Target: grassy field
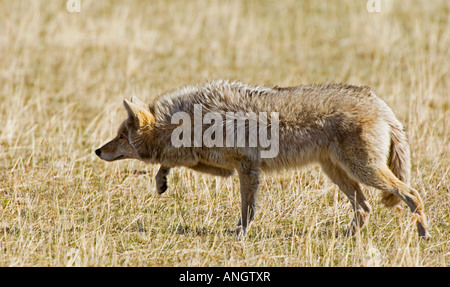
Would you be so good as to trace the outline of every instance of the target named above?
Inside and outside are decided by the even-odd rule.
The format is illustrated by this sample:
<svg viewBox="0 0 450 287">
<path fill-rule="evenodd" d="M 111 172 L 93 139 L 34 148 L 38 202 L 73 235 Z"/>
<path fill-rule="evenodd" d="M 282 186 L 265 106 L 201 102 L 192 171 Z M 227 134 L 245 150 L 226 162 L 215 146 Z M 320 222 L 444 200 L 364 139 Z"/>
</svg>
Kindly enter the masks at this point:
<svg viewBox="0 0 450 287">
<path fill-rule="evenodd" d="M 105 1 L 81 0 L 81 13 L 68 13 L 65 1 L 0 1 L 0 266 L 450 266 L 450 64 L 450 5 L 448 0 L 420 1 L 381 1 L 381 13 L 368 13 L 365 1 L 203 1 Z M 154 176 L 158 168 L 134 161 L 107 163 L 98 159 L 93 151 L 114 136 L 119 124 L 127 116 L 121 100 L 136 95 L 150 103 L 157 95 L 184 85 L 224 78 L 255 84 L 297 85 L 332 81 L 371 86 L 392 108 L 405 127 L 410 139 L 412 155 L 412 186 L 420 191 L 425 203 L 432 240 L 420 242 L 409 210 L 389 210 L 380 205 L 378 191 L 365 189 L 373 211 L 367 225 L 355 239 L 342 236 L 353 216 L 349 201 L 315 165 L 303 169 L 262 176 L 257 215 L 245 239 L 239 240 L 228 230 L 234 230 L 240 210 L 238 178 L 221 179 L 180 168 L 174 169 L 169 179 L 169 189 L 162 197 L 156 194 Z"/>
</svg>

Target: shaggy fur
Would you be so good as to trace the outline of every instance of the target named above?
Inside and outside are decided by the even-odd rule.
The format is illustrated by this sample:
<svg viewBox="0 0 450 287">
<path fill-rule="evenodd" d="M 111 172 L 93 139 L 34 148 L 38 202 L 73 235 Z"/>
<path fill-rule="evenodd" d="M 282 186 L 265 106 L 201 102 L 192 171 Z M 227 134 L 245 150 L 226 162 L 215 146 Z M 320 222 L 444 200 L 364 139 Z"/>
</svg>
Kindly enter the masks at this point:
<svg viewBox="0 0 450 287">
<path fill-rule="evenodd" d="M 167 189 L 167 177 L 171 167 L 182 166 L 219 176 L 231 176 L 236 169 L 240 180 L 241 204 L 241 218 L 238 223 L 237 234 L 246 230 L 248 223 L 254 218 L 256 197 L 260 172 L 270 172 L 299 167 L 312 162 L 318 162 L 329 177 L 346 195 L 352 204 L 355 214 L 349 233 L 353 234 L 365 224 L 369 216 L 370 207 L 360 187 L 360 183 L 382 190 L 382 202 L 390 208 L 404 201 L 416 215 L 419 236 L 425 238 L 429 237 L 423 205 L 418 192 L 409 186 L 410 174 L 410 159 L 408 142 L 402 126 L 388 106 L 370 88 L 339 84 L 325 84 L 284 88 L 278 87 L 253 87 L 237 82 L 215 81 L 201 85 L 190 86 L 162 95 L 150 106 L 135 98 L 123 101 L 129 117 L 120 127 L 117 137 L 96 151 L 99 157 L 106 160 L 133 158 L 162 165 L 156 177 L 157 189 L 160 194 Z M 171 143 L 171 133 L 179 126 L 170 122 L 176 112 L 182 111 L 194 118 L 194 104 L 201 105 L 203 113 L 213 111 L 224 115 L 228 112 L 279 113 L 279 154 L 273 158 L 261 158 L 262 147 L 174 147 Z M 248 125 L 245 132 L 249 134 Z"/>
</svg>

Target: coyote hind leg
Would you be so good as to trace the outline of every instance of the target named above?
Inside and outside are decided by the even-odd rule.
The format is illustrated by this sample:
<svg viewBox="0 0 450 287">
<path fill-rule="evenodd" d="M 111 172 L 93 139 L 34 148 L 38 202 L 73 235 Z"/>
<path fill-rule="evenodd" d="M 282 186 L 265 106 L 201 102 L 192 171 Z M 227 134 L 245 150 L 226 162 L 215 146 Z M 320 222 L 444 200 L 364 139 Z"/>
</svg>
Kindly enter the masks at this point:
<svg viewBox="0 0 450 287">
<path fill-rule="evenodd" d="M 375 178 L 366 183 L 380 190 L 394 194 L 404 201 L 410 209 L 416 216 L 418 233 L 420 238 L 427 239 L 431 237 L 428 231 L 427 222 L 422 201 L 418 192 L 401 181 L 396 177 L 388 167 L 378 169 L 375 173 Z"/>
<path fill-rule="evenodd" d="M 339 188 L 347 196 L 350 201 L 354 211 L 354 218 L 352 221 L 351 226 L 345 233 L 345 235 L 355 235 L 364 225 L 368 220 L 371 209 L 361 189 L 359 184 L 354 180 L 350 178 L 344 170 L 338 166 L 334 164 L 329 160 L 322 160 L 321 163 L 322 168 L 325 173 Z"/>
</svg>

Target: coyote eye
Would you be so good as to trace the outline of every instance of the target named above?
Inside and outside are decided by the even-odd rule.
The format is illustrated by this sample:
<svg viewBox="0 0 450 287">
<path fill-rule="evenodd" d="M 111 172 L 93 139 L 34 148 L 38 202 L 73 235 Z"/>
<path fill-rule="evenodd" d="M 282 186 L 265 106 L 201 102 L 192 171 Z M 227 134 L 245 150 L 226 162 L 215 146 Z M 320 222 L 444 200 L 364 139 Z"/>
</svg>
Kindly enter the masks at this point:
<svg viewBox="0 0 450 287">
<path fill-rule="evenodd" d="M 119 139 L 125 139 L 126 137 L 122 134 L 120 134 L 119 137 Z"/>
</svg>

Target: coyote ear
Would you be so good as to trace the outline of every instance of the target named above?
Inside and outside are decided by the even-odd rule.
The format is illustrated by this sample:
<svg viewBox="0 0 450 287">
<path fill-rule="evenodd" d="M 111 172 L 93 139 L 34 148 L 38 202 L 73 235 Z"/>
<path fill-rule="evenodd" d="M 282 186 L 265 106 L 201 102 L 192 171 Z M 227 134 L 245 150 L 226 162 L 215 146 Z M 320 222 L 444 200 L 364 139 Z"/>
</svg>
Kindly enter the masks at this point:
<svg viewBox="0 0 450 287">
<path fill-rule="evenodd" d="M 143 101 L 138 98 L 139 97 L 132 95 L 134 96 L 132 96 L 130 101 L 133 103 L 137 104 L 143 107 L 147 107 L 148 109 L 148 105 Z"/>
<path fill-rule="evenodd" d="M 150 111 L 148 107 L 146 108 L 133 102 L 127 101 L 129 100 L 124 100 L 124 105 L 126 110 L 127 110 L 129 118 L 130 119 L 140 127 L 147 125 L 153 125 L 155 121 L 155 117 L 154 116 Z"/>
</svg>

